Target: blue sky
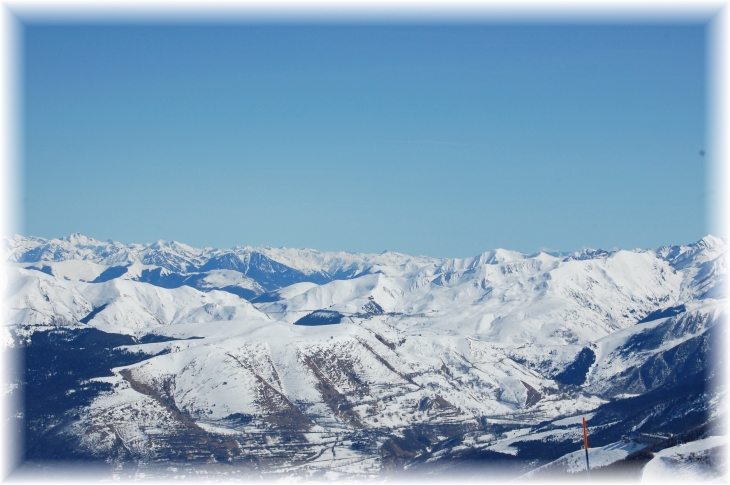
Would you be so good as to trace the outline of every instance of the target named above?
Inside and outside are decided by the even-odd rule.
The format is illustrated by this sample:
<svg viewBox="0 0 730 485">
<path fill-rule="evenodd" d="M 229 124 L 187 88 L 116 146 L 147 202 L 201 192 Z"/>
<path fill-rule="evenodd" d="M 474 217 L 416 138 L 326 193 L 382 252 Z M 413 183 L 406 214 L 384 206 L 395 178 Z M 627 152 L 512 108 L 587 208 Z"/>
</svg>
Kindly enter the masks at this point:
<svg viewBox="0 0 730 485">
<path fill-rule="evenodd" d="M 542 248 L 573 251 L 582 247 L 630 248 L 692 242 L 707 233 L 705 168 L 706 108 L 705 26 L 701 24 L 601 25 L 391 25 L 307 25 L 26 25 L 24 55 L 25 234 L 56 238 L 73 232 L 130 243 L 174 239 L 196 246 L 265 245 L 370 252 L 388 250 L 437 256 L 470 256 L 499 246 L 530 253 Z"/>
</svg>

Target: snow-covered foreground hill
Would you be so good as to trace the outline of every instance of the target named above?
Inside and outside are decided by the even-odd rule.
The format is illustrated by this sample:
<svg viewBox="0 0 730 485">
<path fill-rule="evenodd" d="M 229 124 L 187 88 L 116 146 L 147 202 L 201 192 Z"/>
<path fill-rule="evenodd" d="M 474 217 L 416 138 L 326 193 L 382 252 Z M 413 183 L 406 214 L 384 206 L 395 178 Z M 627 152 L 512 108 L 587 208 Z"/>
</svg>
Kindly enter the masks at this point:
<svg viewBox="0 0 730 485">
<path fill-rule="evenodd" d="M 239 477 L 374 478 L 386 475 L 450 477 L 455 473 L 478 476 L 487 468 L 513 478 L 581 449 L 580 416 L 587 416 L 593 445 L 611 451 L 624 435 L 675 434 L 723 416 L 722 348 L 726 323 L 726 241 L 709 236 L 691 245 L 628 251 L 586 250 L 570 254 L 525 254 L 499 249 L 466 259 L 441 259 L 390 253 L 374 255 L 271 248 L 197 249 L 176 242 L 141 245 L 101 242 L 77 234 L 60 240 L 17 236 L 5 239 L 6 277 L 3 340 L 8 351 L 23 354 L 26 372 L 5 388 L 25 392 L 26 457 L 31 461 L 86 459 L 108 463 L 116 475 L 168 477 L 205 473 Z"/>
<path fill-rule="evenodd" d="M 727 482 L 728 476 L 727 462 L 725 456 L 727 452 L 728 442 L 727 436 L 714 436 L 709 438 L 675 446 L 661 451 L 646 465 L 642 477 L 642 483 L 656 483 L 660 481 L 716 482 Z"/>
</svg>

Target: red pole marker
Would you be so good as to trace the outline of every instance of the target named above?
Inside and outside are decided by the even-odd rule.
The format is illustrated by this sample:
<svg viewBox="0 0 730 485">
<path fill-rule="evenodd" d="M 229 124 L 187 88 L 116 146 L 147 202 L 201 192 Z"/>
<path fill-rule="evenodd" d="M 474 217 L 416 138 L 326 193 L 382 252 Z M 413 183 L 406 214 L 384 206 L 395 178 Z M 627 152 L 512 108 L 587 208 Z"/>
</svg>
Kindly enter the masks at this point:
<svg viewBox="0 0 730 485">
<path fill-rule="evenodd" d="M 587 429 L 586 420 L 584 417 L 582 420 L 583 426 L 584 442 L 584 446 L 586 459 L 587 473 L 589 481 L 590 481 L 590 467 L 589 463 L 588 446 Z"/>
</svg>

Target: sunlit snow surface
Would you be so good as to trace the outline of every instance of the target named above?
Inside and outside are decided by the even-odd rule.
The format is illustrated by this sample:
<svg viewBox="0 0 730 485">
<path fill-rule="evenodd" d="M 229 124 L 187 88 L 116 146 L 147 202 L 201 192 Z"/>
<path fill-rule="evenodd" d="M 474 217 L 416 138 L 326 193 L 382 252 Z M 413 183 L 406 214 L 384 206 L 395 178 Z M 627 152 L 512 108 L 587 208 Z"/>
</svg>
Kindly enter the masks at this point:
<svg viewBox="0 0 730 485">
<path fill-rule="evenodd" d="M 7 279 L 3 342 L 9 347 L 30 338 L 35 331 L 57 328 L 89 328 L 141 338 L 153 334 L 175 340 L 123 346 L 150 356 L 138 363 L 115 368 L 110 391 L 99 395 L 63 431 L 80 437 L 81 446 L 105 457 L 122 444 L 131 458 L 152 465 L 177 436 L 197 432 L 203 441 L 217 435 L 232 460 L 249 453 L 269 462 L 279 477 L 331 479 L 378 477 L 405 445 L 399 440 L 414 440 L 413 429 L 425 437 L 407 459 L 429 464 L 456 453 L 496 453 L 516 458 L 524 444 L 556 441 L 571 449 L 560 459 L 569 473 L 581 470 L 581 419 L 612 399 L 642 395 L 673 377 L 665 372 L 654 382 L 635 380 L 641 367 L 670 353 L 680 355 L 725 319 L 726 241 L 708 236 L 694 245 L 646 250 L 605 252 L 588 250 L 563 256 L 540 253 L 532 256 L 500 249 L 466 259 L 441 259 L 390 253 L 371 255 L 274 248 L 196 249 L 177 242 L 128 246 L 74 235 L 57 241 L 22 237 L 6 238 Z M 617 442 L 590 450 L 594 467 L 610 464 L 633 452 L 636 445 Z M 585 348 L 594 356 L 574 386 L 556 381 Z M 320 309 L 343 315 L 340 324 L 319 326 L 292 325 L 300 318 Z M 636 325 L 638 321 L 657 311 L 684 305 L 685 312 Z M 252 303 L 234 293 L 241 290 L 264 297 Z M 91 283 L 114 270 L 121 274 L 107 281 Z M 140 280 L 152 274 L 161 275 L 154 285 Z M 459 438 L 447 448 L 438 448 L 455 436 Z"/>
<path fill-rule="evenodd" d="M 620 460 L 631 454 L 644 448 L 647 446 L 636 442 L 616 442 L 608 445 L 596 448 L 589 448 L 589 461 L 591 469 L 594 470 L 607 466 Z M 586 473 L 586 465 L 585 450 L 581 449 L 568 454 L 548 464 L 525 475 L 525 478 L 536 476 L 544 469 L 558 467 L 566 472 L 571 474 L 578 473 Z"/>
<path fill-rule="evenodd" d="M 728 436 L 714 436 L 708 438 L 668 448 L 660 451 L 655 456 L 645 467 L 642 476 L 641 483 L 681 482 L 692 483 L 727 483 L 730 478 L 727 461 Z"/>
</svg>

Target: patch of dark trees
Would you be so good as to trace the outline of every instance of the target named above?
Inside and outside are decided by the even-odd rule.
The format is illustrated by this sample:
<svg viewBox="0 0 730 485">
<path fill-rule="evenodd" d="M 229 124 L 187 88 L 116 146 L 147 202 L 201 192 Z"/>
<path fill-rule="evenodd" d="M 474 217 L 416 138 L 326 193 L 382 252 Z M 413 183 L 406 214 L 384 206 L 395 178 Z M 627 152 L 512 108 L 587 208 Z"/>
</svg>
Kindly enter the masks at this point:
<svg viewBox="0 0 730 485">
<path fill-rule="evenodd" d="M 89 381 L 94 378 L 112 376 L 111 368 L 137 363 L 152 357 L 142 352 L 131 352 L 117 347 L 138 344 L 137 340 L 132 336 L 107 333 L 93 328 L 85 329 L 60 329 L 34 332 L 26 344 L 13 350 L 19 363 L 21 387 L 19 392 L 24 409 L 24 442 L 22 446 L 25 460 L 94 460 L 81 451 L 75 438 L 62 431 L 66 426 L 77 419 L 80 410 L 88 406 L 100 393 L 111 391 L 113 384 Z"/>
</svg>

